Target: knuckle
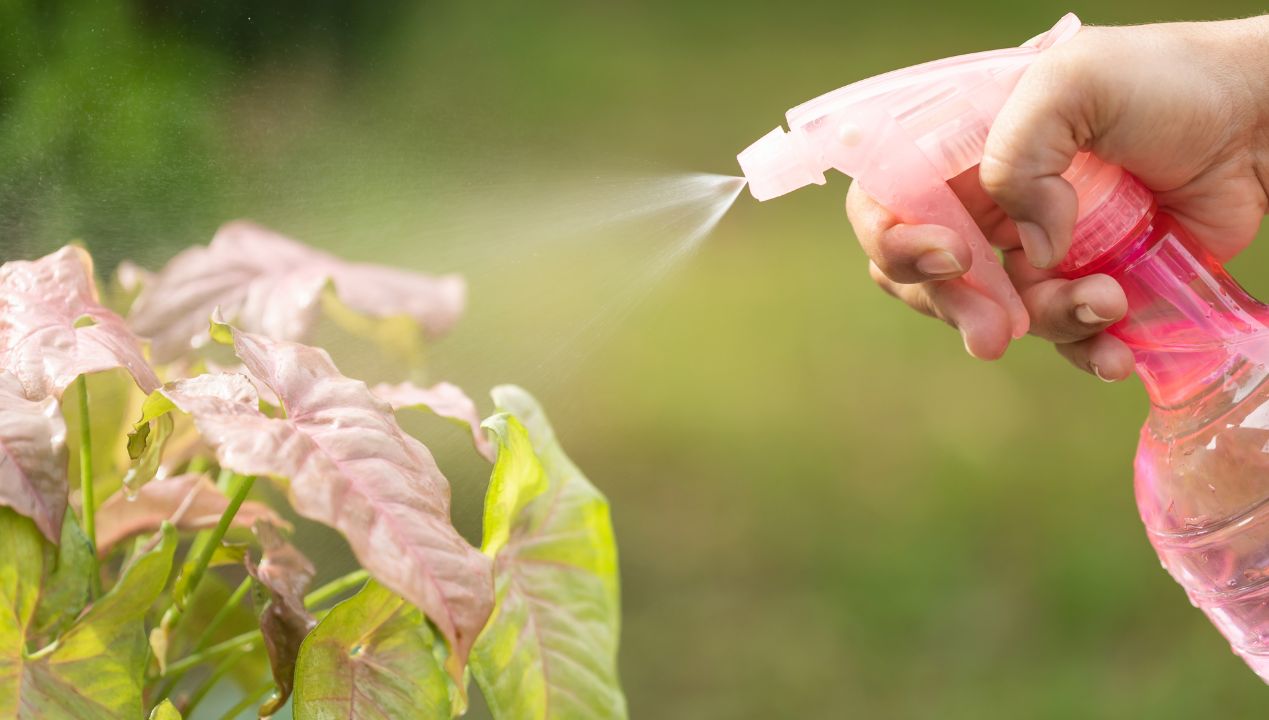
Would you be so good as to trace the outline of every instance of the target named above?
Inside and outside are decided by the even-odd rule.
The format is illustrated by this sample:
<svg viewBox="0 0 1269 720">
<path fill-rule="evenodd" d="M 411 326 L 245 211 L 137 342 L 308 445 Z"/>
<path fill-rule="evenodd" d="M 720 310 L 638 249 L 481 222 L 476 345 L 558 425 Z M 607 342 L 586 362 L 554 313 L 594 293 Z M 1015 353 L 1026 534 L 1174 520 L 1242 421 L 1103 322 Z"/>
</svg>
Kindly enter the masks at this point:
<svg viewBox="0 0 1269 720">
<path fill-rule="evenodd" d="M 1024 178 L 1020 166 L 1012 159 L 1013 153 L 1009 143 L 1006 141 L 994 143 L 998 146 L 1004 143 L 1004 147 L 991 147 L 985 154 L 980 165 L 979 181 L 983 189 L 988 195 L 999 203 L 1016 199 L 1018 188 Z"/>
<path fill-rule="evenodd" d="M 893 282 L 875 262 L 870 262 L 868 267 L 869 275 L 873 282 L 881 289 L 889 295 L 893 297 L 897 297 L 897 291 Z"/>
</svg>

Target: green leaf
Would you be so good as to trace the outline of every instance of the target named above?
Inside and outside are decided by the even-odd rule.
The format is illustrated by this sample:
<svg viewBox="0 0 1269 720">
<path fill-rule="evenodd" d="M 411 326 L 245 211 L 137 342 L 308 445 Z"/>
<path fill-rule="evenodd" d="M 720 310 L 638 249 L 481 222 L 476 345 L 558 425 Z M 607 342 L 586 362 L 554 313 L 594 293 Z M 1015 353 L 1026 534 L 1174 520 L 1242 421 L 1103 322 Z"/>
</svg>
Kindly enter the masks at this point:
<svg viewBox="0 0 1269 720">
<path fill-rule="evenodd" d="M 167 582 L 177 544 L 176 530 L 170 525 L 163 525 L 157 546 L 141 555 L 126 569 L 114 588 L 99 600 L 52 645 L 23 659 L 24 669 L 20 690 L 22 700 L 17 719 L 65 718 L 89 720 L 132 720 L 143 716 L 142 697 L 146 643 L 143 619 Z"/>
<path fill-rule="evenodd" d="M 372 580 L 357 594 L 334 607 L 303 642 L 296 668 L 293 704 L 295 720 L 395 720 L 399 718 L 445 718 L 451 715 L 450 689 L 446 673 L 433 654 L 433 635 L 420 611 Z"/>
<path fill-rule="evenodd" d="M 174 430 L 174 421 L 171 415 L 175 405 L 159 391 L 155 391 L 145 401 L 142 408 L 142 416 L 128 436 L 127 445 L 128 455 L 132 462 L 123 479 L 124 490 L 133 497 L 139 491 L 140 487 L 155 477 L 160 466 L 164 449 Z"/>
<path fill-rule="evenodd" d="M 548 481 L 545 470 L 537 458 L 527 431 L 515 417 L 507 413 L 500 413 L 485 420 L 481 426 L 492 431 L 498 440 L 497 459 L 487 492 L 483 518 L 484 535 L 481 550 L 491 557 L 495 557 L 508 541 L 512 527 L 528 503 L 547 489 Z"/>
<path fill-rule="evenodd" d="M 50 641 L 75 620 L 91 598 L 92 577 L 95 567 L 92 555 L 93 549 L 72 513 L 66 513 L 63 522 L 60 545 L 55 548 L 47 545 L 45 565 L 48 571 L 44 580 L 32 630 L 36 636 Z"/>
<path fill-rule="evenodd" d="M 628 712 L 615 668 L 620 626 L 617 554 L 607 501 L 565 455 L 538 403 L 525 390 L 503 385 L 492 392 L 498 409 L 512 417 L 506 420 L 491 419 L 488 425 L 498 433 L 499 457 L 486 501 L 485 551 L 495 553 L 495 610 L 474 648 L 470 667 L 496 720 L 625 718 Z M 535 489 L 544 481 L 546 486 L 539 494 Z"/>
<path fill-rule="evenodd" d="M 0 547 L 4 548 L 0 556 L 0 598 L 5 604 L 0 609 L 0 717 L 9 718 L 17 717 L 23 683 L 24 659 L 27 630 L 35 615 L 45 560 L 45 541 L 33 522 L 8 508 L 0 507 Z"/>
<path fill-rule="evenodd" d="M 169 700 L 164 700 L 161 704 L 157 706 L 149 716 L 149 720 L 182 720 L 181 714 Z"/>
</svg>

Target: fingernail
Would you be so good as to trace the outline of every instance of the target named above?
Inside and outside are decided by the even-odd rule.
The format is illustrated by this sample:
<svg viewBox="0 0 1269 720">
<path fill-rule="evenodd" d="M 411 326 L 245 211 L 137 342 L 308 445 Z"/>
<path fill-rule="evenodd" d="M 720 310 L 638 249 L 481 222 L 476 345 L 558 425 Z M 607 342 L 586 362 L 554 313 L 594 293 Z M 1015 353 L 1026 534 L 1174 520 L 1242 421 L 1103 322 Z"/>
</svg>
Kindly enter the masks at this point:
<svg viewBox="0 0 1269 720">
<path fill-rule="evenodd" d="M 967 334 L 964 330 L 961 330 L 962 339 L 966 352 L 972 357 L 979 359 L 977 355 L 973 351 L 970 346 L 969 338 Z"/>
<path fill-rule="evenodd" d="M 925 252 L 916 260 L 915 267 L 923 275 L 933 278 L 942 278 L 958 276 L 963 273 L 964 269 L 954 256 L 946 250 L 937 249 Z"/>
<path fill-rule="evenodd" d="M 1037 268 L 1048 268 L 1053 258 L 1053 248 L 1045 231 L 1037 224 L 1030 222 L 1018 222 L 1017 227 L 1019 237 L 1029 261 Z"/>
<path fill-rule="evenodd" d="M 1107 383 L 1112 383 L 1116 382 L 1114 379 L 1108 378 L 1103 375 L 1098 365 L 1090 360 L 1089 366 L 1094 375 L 1100 380 Z"/>
<path fill-rule="evenodd" d="M 1075 309 L 1075 317 L 1082 323 L 1089 325 L 1098 325 L 1109 321 L 1109 318 L 1104 318 L 1100 316 L 1087 304 L 1078 304 Z"/>
</svg>

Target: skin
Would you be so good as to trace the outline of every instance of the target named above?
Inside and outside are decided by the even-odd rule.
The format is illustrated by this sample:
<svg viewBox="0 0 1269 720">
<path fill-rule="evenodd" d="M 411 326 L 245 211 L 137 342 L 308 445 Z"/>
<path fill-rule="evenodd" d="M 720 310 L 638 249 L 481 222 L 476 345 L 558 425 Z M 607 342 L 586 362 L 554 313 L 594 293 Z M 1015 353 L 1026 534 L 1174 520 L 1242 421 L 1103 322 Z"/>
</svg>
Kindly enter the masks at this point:
<svg viewBox="0 0 1269 720">
<path fill-rule="evenodd" d="M 1231 258 L 1251 243 L 1269 204 L 1269 17 L 1233 21 L 1083 28 L 1075 38 L 1044 52 L 1023 76 L 991 128 L 982 163 L 949 183 L 992 243 L 1002 251 L 1004 265 L 1032 317 L 1031 333 L 1051 342 L 1072 364 L 1110 382 L 1127 378 L 1133 371 L 1132 353 L 1124 343 L 1103 331 L 1126 314 L 1127 302 L 1117 282 L 1102 274 L 1066 281 L 1052 271 L 1069 249 L 1077 211 L 1075 191 L 1060 175 L 1078 151 L 1088 151 L 1131 172 L 1156 193 L 1160 210 L 1172 214 L 1221 262 Z M 972 263 L 968 242 L 947 227 L 904 224 L 854 184 L 846 198 L 847 215 L 870 261 L 870 275 L 882 289 L 919 311 L 960 329 L 968 353 L 985 360 L 1001 357 L 1011 340 L 1005 309 L 957 279 Z"/>
</svg>

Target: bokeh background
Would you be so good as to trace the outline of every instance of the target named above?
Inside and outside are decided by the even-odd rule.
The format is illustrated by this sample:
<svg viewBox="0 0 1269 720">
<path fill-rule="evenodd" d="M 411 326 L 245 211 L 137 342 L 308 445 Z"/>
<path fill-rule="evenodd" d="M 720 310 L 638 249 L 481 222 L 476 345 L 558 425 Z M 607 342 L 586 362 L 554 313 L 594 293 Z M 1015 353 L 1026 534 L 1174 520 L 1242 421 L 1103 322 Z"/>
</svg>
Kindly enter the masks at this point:
<svg viewBox="0 0 1269 720">
<path fill-rule="evenodd" d="M 1110 387 L 1070 369 L 1042 342 L 1026 340 L 991 365 L 966 358 L 954 332 L 908 312 L 873 289 L 841 210 L 845 178 L 761 206 L 743 195 L 706 243 L 651 283 L 640 280 L 681 229 L 652 221 L 617 227 L 601 220 L 651 202 L 684 173 L 735 173 L 733 156 L 802 100 L 868 75 L 938 57 L 1020 43 L 1071 10 L 1098 25 L 1255 14 L 1258 3 L 981 1 L 937 2 L 443 2 L 292 0 L 216 2 L 0 0 L 0 257 L 32 257 L 79 238 L 96 254 L 103 275 L 126 257 L 155 268 L 183 246 L 208 242 L 220 221 L 247 216 L 349 257 L 469 276 L 472 293 L 469 321 L 433 349 L 432 375 L 458 381 L 480 398 L 493 382 L 518 382 L 541 396 L 571 454 L 611 499 L 622 554 L 625 620 L 621 667 L 634 718 L 1128 718 L 1263 717 L 1269 694 L 1160 568 L 1135 514 L 1130 463 L 1147 400 L 1136 381 Z M 475 534 L 485 478 L 453 429 L 419 422 L 454 484 L 457 522 Z M 1233 263 L 1234 272 L 1258 295 L 1269 295 L 1269 248 L 1262 242 Z M 339 541 L 315 534 L 310 552 L 338 571 Z M 358 347 L 336 352 L 356 365 Z"/>
</svg>

